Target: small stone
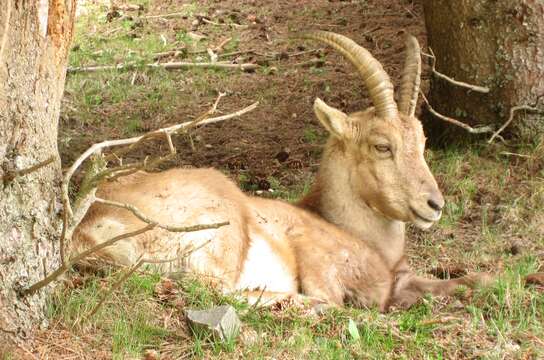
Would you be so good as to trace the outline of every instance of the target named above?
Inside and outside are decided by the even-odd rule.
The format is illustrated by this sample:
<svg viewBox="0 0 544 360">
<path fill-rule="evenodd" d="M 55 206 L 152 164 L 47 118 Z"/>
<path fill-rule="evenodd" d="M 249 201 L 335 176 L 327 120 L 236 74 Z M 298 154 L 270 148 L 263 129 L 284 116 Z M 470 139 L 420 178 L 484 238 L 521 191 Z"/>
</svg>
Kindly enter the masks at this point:
<svg viewBox="0 0 544 360">
<path fill-rule="evenodd" d="M 311 310 L 310 313 L 312 315 L 322 316 L 326 314 L 327 311 L 333 307 L 329 304 L 325 303 L 320 303 L 315 305 L 314 305 Z"/>
<path fill-rule="evenodd" d="M 289 152 L 285 150 L 281 150 L 283 151 L 278 152 L 275 157 L 280 163 L 283 162 L 285 162 L 289 157 Z"/>
<path fill-rule="evenodd" d="M 148 349 L 149 350 L 145 350 L 143 356 L 143 360 L 157 360 L 161 357 L 159 357 L 159 353 L 156 350 Z"/>
<path fill-rule="evenodd" d="M 245 346 L 251 346 L 255 344 L 259 341 L 259 336 L 257 332 L 255 330 L 251 329 L 245 329 L 240 333 L 241 341 Z"/>
<path fill-rule="evenodd" d="M 517 241 L 513 241 L 511 245 L 509 250 L 510 254 L 515 255 L 521 254 L 523 251 L 523 246 L 521 242 Z"/>
<path fill-rule="evenodd" d="M 217 338 L 224 340 L 232 339 L 238 336 L 240 329 L 241 323 L 234 308 L 229 305 L 224 305 L 206 310 L 186 310 L 186 319 L 193 332 L 202 331 L 207 331 L 212 333 Z"/>
<path fill-rule="evenodd" d="M 205 148 L 210 149 L 214 147 L 210 144 L 205 144 Z"/>
</svg>

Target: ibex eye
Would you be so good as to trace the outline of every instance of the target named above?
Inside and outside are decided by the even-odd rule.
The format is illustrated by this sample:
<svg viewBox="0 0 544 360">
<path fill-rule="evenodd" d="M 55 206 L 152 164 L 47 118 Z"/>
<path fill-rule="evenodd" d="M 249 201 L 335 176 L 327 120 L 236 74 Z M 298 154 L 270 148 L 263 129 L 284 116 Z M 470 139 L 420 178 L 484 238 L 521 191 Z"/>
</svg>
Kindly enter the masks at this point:
<svg viewBox="0 0 544 360">
<path fill-rule="evenodd" d="M 384 152 L 382 153 L 389 152 L 390 152 L 391 149 L 389 145 L 381 144 L 377 144 L 379 145 L 375 145 L 375 149 L 379 152 Z"/>
</svg>

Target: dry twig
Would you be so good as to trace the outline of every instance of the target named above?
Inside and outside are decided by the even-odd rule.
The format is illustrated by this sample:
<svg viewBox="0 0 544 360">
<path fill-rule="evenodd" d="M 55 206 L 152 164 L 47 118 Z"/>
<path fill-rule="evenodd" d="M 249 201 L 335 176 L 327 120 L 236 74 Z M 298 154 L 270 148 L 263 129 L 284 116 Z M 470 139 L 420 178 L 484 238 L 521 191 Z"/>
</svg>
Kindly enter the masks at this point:
<svg viewBox="0 0 544 360">
<path fill-rule="evenodd" d="M 161 157 L 150 164 L 145 160 L 140 163 L 117 167 L 118 168 L 101 171 L 90 180 L 91 183 L 96 183 L 101 179 L 111 174 L 110 180 L 122 176 L 126 176 L 150 165 L 155 166 L 161 162 L 167 160 L 176 153 L 170 136 L 175 133 L 181 130 L 191 128 L 195 126 L 213 123 L 237 117 L 255 109 L 259 103 L 257 102 L 245 108 L 233 113 L 213 118 L 206 118 L 215 112 L 219 101 L 226 94 L 220 93 L 211 109 L 203 115 L 195 120 L 175 125 L 171 127 L 156 130 L 138 137 L 116 140 L 111 140 L 96 144 L 92 146 L 79 157 L 66 172 L 61 187 L 61 195 L 64 211 L 62 229 L 60 240 L 60 254 L 62 263 L 66 265 L 65 248 L 66 250 L 66 238 L 70 239 L 75 228 L 80 222 L 95 199 L 94 194 L 97 188 L 93 188 L 88 194 L 84 194 L 82 201 L 76 210 L 78 216 L 74 216 L 71 204 L 69 198 L 69 185 L 72 177 L 75 172 L 87 158 L 94 154 L 100 154 L 102 149 L 115 146 L 130 145 L 125 150 L 125 152 L 132 149 L 136 145 L 140 143 L 145 139 L 157 136 L 166 136 L 171 153 L 167 156 Z"/>
<path fill-rule="evenodd" d="M 49 284 L 70 269 L 72 265 L 85 258 L 91 254 L 109 246 L 113 245 L 119 241 L 148 231 L 154 228 L 157 224 L 149 224 L 144 227 L 133 232 L 123 234 L 112 238 L 89 249 L 84 251 L 63 263 L 54 271 L 43 279 L 37 282 L 28 288 L 21 290 L 21 295 L 26 296 L 33 294 Z"/>
<path fill-rule="evenodd" d="M 23 169 L 11 171 L 7 171 L 3 176 L 0 176 L 0 181 L 2 181 L 5 183 L 9 182 L 13 180 L 17 177 L 23 176 L 31 173 L 38 170 L 43 167 L 53 162 L 55 158 L 56 157 L 52 156 L 51 157 L 30 167 Z"/>
<path fill-rule="evenodd" d="M 260 67 L 258 64 L 250 63 L 239 64 L 215 62 L 169 62 L 167 63 L 153 63 L 145 64 L 144 67 L 155 68 L 163 68 L 167 70 L 174 70 L 188 68 L 197 68 L 220 69 L 235 69 L 245 71 L 252 71 Z M 69 67 L 67 71 L 70 73 L 79 72 L 95 72 L 109 70 L 115 70 L 132 69 L 138 67 L 134 64 L 119 64 L 117 65 L 106 65 L 82 67 Z"/>
<path fill-rule="evenodd" d="M 526 105 L 519 105 L 517 106 L 513 106 L 510 110 L 510 114 L 508 119 L 498 130 L 494 132 L 488 141 L 489 144 L 492 143 L 495 138 L 500 135 L 501 132 L 513 121 L 515 113 L 520 110 L 532 111 L 535 112 L 544 113 L 544 110 L 541 110 L 537 108 Z"/>
<path fill-rule="evenodd" d="M 158 60 L 169 57 L 173 56 L 174 57 L 181 57 L 186 51 L 186 49 L 182 48 L 180 49 L 176 49 L 168 51 L 155 53 L 153 54 L 153 58 L 154 60 Z"/>
<path fill-rule="evenodd" d="M 146 19 L 165 18 L 184 16 L 188 14 L 185 12 L 176 12 L 174 13 L 165 14 L 151 15 L 147 15 L 143 17 Z"/>
<path fill-rule="evenodd" d="M 82 154 L 72 165 L 65 174 L 62 185 L 62 191 L 63 203 L 65 203 L 65 209 L 71 218 L 73 214 L 69 200 L 68 191 L 68 186 L 72 177 L 76 170 L 80 167 L 82 163 L 92 155 L 106 148 L 118 146 L 123 146 L 133 144 L 138 142 L 144 138 L 149 138 L 155 136 L 162 136 L 164 133 L 173 134 L 183 129 L 194 126 L 194 121 L 189 121 L 166 128 L 156 130 L 144 135 L 130 138 L 115 140 L 109 140 L 99 143 L 93 145 Z M 232 113 L 199 121 L 197 125 L 202 125 L 214 123 L 238 117 L 255 109 L 260 103 L 256 102 L 247 107 Z"/>
<path fill-rule="evenodd" d="M 470 89 L 470 90 L 482 93 L 489 93 L 490 89 L 487 87 L 469 84 L 461 81 L 458 81 L 444 74 L 443 74 L 436 70 L 436 57 L 432 49 L 429 47 L 430 54 L 423 54 L 431 59 L 431 65 L 432 73 L 436 76 L 444 80 L 453 84 L 453 85 Z"/>
<path fill-rule="evenodd" d="M 301 67 L 322 66 L 329 63 L 324 60 L 325 59 L 316 58 L 298 63 L 291 65 L 294 67 Z"/>
<path fill-rule="evenodd" d="M 203 248 L 209 244 L 212 240 L 212 238 L 196 248 L 192 249 L 189 251 L 183 253 L 182 255 L 172 259 L 154 259 L 144 258 L 142 253 L 136 261 L 134 265 L 130 267 L 128 271 L 115 283 L 109 289 L 103 296 L 97 304 L 89 314 L 85 318 L 86 321 L 91 317 L 96 314 L 99 309 L 103 304 L 107 298 L 127 280 L 139 267 L 145 263 L 153 264 L 157 264 L 166 263 L 177 261 L 185 258 L 189 256 L 193 253 Z"/>
<path fill-rule="evenodd" d="M 96 185 L 100 179 L 110 173 L 118 177 L 140 169 L 148 164 L 146 159 L 142 164 L 133 164 L 103 171 L 100 171 L 89 180 L 91 187 L 89 191 L 83 193 L 83 197 L 79 200 L 74 214 L 70 202 L 68 188 L 73 175 L 83 162 L 93 155 L 100 155 L 103 149 L 110 147 L 137 144 L 143 140 L 156 136 L 165 136 L 170 152 L 170 156 L 177 153 L 172 142 L 171 135 L 181 130 L 194 126 L 218 122 L 240 116 L 255 109 L 259 103 L 257 102 L 245 108 L 233 113 L 213 118 L 207 118 L 216 111 L 219 101 L 226 94 L 220 93 L 210 110 L 196 120 L 179 124 L 166 128 L 159 129 L 141 136 L 125 139 L 105 141 L 91 146 L 75 161 L 65 174 L 61 187 L 61 195 L 64 208 L 62 231 L 60 241 L 61 266 L 45 278 L 25 289 L 21 290 L 21 295 L 31 295 L 46 286 L 68 270 L 73 265 L 91 254 L 111 245 L 123 239 L 137 235 L 157 227 L 174 232 L 187 232 L 215 228 L 228 225 L 228 222 L 189 226 L 174 226 L 160 223 L 147 217 L 138 209 L 131 205 L 107 200 L 95 197 Z M 65 240 L 71 237 L 73 232 L 89 208 L 95 201 L 103 204 L 127 209 L 148 225 L 143 228 L 134 232 L 123 234 L 112 238 L 89 249 L 67 260 L 65 256 Z M 155 163 L 168 157 L 158 158 Z"/>
<path fill-rule="evenodd" d="M 125 209 L 131 212 L 140 220 L 148 224 L 152 224 L 157 227 L 164 229 L 171 232 L 189 232 L 218 228 L 224 226 L 229 225 L 229 222 L 224 222 L 208 224 L 202 224 L 190 226 L 175 226 L 164 224 L 162 224 L 155 220 L 149 218 L 144 214 L 136 207 L 130 204 L 122 203 L 95 197 L 94 201 L 108 206 L 116 207 Z"/>
<path fill-rule="evenodd" d="M 239 29 L 246 29 L 250 26 L 246 25 L 239 24 L 233 23 L 218 23 L 203 17 L 202 16 L 201 21 L 204 22 L 204 23 L 216 26 L 222 26 L 231 27 Z"/>
<path fill-rule="evenodd" d="M 84 321 L 87 320 L 97 313 L 99 309 L 109 296 L 125 282 L 145 261 L 142 259 L 143 253 L 137 260 L 135 264 L 131 267 L 129 269 L 118 281 L 114 283 L 102 297 L 92 310 L 85 316 Z"/>
<path fill-rule="evenodd" d="M 441 114 L 434 110 L 423 93 L 421 92 L 422 97 L 429 111 L 432 114 L 438 118 L 445 121 L 460 127 L 471 133 L 476 134 L 487 133 L 492 132 L 492 128 L 489 126 L 484 126 L 472 127 L 458 120 Z"/>
</svg>

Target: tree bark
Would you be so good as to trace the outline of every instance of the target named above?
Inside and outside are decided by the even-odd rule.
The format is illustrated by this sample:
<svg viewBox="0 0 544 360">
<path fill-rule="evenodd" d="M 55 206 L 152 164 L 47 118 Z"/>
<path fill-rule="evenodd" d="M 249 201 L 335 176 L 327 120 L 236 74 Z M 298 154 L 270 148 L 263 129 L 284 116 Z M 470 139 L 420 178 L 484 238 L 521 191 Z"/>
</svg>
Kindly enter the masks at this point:
<svg viewBox="0 0 544 360">
<path fill-rule="evenodd" d="M 544 4 L 541 0 L 424 0 L 425 17 L 430 47 L 434 50 L 436 57 L 436 70 L 458 80 L 491 88 L 488 94 L 479 93 L 455 86 L 434 76 L 431 85 L 430 102 L 434 109 L 445 115 L 459 119 L 472 126 L 479 125 L 492 125 L 496 130 L 508 119 L 510 108 L 517 105 L 530 105 L 542 108 L 544 92 Z M 509 130 L 528 139 L 534 135 L 534 130 L 544 130 L 544 117 L 534 114 L 519 112 Z M 452 125 L 443 123 L 434 118 L 426 123 L 433 134 L 444 134 L 444 129 L 452 129 Z"/>
<path fill-rule="evenodd" d="M 59 264 L 58 236 L 60 223 L 59 212 L 59 195 L 61 173 L 57 142 L 57 131 L 61 100 L 64 88 L 67 56 L 73 29 L 75 10 L 75 0 L 51 0 L 29 1 L 3 0 L 0 9 L 0 349 L 12 340 L 23 338 L 31 327 L 44 321 L 44 308 L 47 291 L 23 298 L 18 295 L 18 290 L 39 280 Z M 43 165 L 33 169 L 33 165 Z"/>
</svg>

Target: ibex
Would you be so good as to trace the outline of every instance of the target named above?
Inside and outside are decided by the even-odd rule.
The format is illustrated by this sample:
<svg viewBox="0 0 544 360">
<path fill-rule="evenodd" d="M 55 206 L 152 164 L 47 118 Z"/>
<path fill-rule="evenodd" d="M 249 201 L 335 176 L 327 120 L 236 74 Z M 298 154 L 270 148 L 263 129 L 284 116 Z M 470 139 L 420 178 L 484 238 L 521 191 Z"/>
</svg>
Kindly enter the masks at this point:
<svg viewBox="0 0 544 360">
<path fill-rule="evenodd" d="M 94 254 L 97 258 L 125 265 L 133 264 L 142 254 L 159 259 L 179 256 L 179 260 L 159 265 L 164 270 L 186 270 L 214 278 L 226 290 L 239 290 L 267 301 L 300 294 L 332 304 L 341 305 L 348 302 L 357 306 L 376 306 L 385 311 L 389 305 L 410 305 L 425 292 L 449 295 L 458 284 L 473 284 L 473 277 L 442 281 L 424 280 L 409 274 L 404 257 L 404 222 L 412 222 L 422 228 L 427 228 L 440 218 L 444 200 L 424 159 L 425 139 L 420 122 L 413 116 L 419 87 L 420 64 L 418 44 L 414 37 L 410 39 L 398 106 L 394 100 L 392 84 L 379 62 L 366 50 L 344 36 L 319 31 L 305 35 L 333 46 L 357 68 L 374 104 L 373 108 L 347 115 L 316 98 L 314 109 L 318 119 L 331 135 L 326 147 L 317 180 L 310 193 L 296 207 L 281 201 L 250 197 L 244 194 L 220 172 L 210 169 L 176 169 L 158 173 L 139 172 L 102 185 L 96 194 L 102 198 L 130 204 L 140 209 L 146 216 L 162 223 L 181 225 L 204 224 L 227 221 L 229 226 L 188 233 L 174 233 L 159 228 L 125 240 Z M 76 230 L 72 242 L 75 249 L 87 248 L 117 235 L 137 230 L 145 224 L 127 210 L 95 203 Z M 181 256 L 189 249 L 198 249 L 185 257 Z"/>
<path fill-rule="evenodd" d="M 407 306 L 416 301 L 425 293 L 437 295 L 451 295 L 459 285 L 474 286 L 478 284 L 488 284 L 493 278 L 487 274 L 473 274 L 450 280 L 431 280 L 417 276 L 411 272 L 404 254 L 405 242 L 405 223 L 412 223 L 422 229 L 427 229 L 441 218 L 444 199 L 424 158 L 425 136 L 420 122 L 415 116 L 416 105 L 420 87 L 421 64 L 420 47 L 416 37 L 407 35 L 405 63 L 400 84 L 398 107 L 394 99 L 393 84 L 381 65 L 368 51 L 344 36 L 328 32 L 318 31 L 307 36 L 325 43 L 338 51 L 356 67 L 375 107 L 348 115 L 329 106 L 317 99 L 314 106 L 317 117 L 331 134 L 324 151 L 316 180 L 307 196 L 298 202 L 298 206 L 308 210 L 345 230 L 374 249 L 381 255 L 389 270 L 395 274 L 396 280 L 393 303 Z"/>
</svg>

